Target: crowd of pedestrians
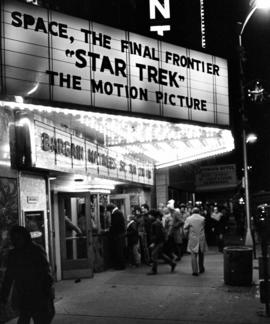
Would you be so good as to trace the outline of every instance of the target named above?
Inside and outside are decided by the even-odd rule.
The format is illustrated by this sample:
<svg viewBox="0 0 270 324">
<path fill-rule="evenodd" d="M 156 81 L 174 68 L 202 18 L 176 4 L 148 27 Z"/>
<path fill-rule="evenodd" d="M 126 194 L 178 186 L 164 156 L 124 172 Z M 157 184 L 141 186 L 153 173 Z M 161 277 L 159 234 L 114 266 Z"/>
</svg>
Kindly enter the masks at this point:
<svg viewBox="0 0 270 324">
<path fill-rule="evenodd" d="M 109 206 L 108 210 L 116 212 L 114 217 L 112 212 L 111 234 L 115 232 L 114 225 L 118 226 L 114 219 L 121 217 L 121 230 L 116 240 L 113 234 L 113 249 L 112 253 L 114 269 L 124 269 L 127 264 L 134 267 L 139 267 L 142 263 L 151 266 L 151 271 L 147 274 L 152 275 L 158 274 L 158 264 L 161 259 L 170 266 L 172 273 L 184 254 L 191 254 L 192 275 L 196 276 L 200 273 L 204 273 L 204 253 L 209 245 L 217 245 L 218 250 L 222 253 L 224 244 L 224 233 L 226 229 L 228 217 L 228 210 L 223 206 L 218 206 L 214 204 L 200 205 L 193 206 L 191 203 L 186 204 L 182 203 L 176 204 L 172 198 L 165 204 L 161 204 L 155 209 L 150 209 L 147 204 L 133 207 L 132 214 L 127 217 L 126 227 L 124 230 L 124 214 L 115 206 Z"/>
</svg>

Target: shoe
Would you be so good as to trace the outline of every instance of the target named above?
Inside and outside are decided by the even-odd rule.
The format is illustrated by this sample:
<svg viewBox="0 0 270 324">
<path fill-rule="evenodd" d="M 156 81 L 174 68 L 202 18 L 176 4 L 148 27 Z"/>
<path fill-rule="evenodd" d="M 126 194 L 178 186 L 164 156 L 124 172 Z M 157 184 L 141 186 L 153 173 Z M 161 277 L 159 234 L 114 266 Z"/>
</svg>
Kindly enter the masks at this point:
<svg viewBox="0 0 270 324">
<path fill-rule="evenodd" d="M 196 272 L 192 273 L 193 276 L 198 276 L 198 273 L 194 273 Z"/>
<path fill-rule="evenodd" d="M 205 272 L 205 268 L 203 268 L 198 272 L 203 273 Z"/>
<path fill-rule="evenodd" d="M 176 265 L 176 263 L 173 263 L 171 266 L 171 273 L 173 273 L 175 269 Z"/>
<path fill-rule="evenodd" d="M 147 275 L 157 275 L 157 272 L 155 271 L 150 271 L 152 272 L 148 272 Z"/>
</svg>

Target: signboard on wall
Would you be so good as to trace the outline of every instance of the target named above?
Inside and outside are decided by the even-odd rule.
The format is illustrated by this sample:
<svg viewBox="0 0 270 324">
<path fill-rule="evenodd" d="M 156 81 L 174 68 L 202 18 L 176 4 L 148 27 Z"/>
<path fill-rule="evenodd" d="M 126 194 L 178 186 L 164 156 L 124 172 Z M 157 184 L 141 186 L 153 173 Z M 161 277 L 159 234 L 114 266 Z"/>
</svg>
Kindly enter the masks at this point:
<svg viewBox="0 0 270 324">
<path fill-rule="evenodd" d="M 145 163 L 140 163 L 134 160 L 129 159 L 109 149 L 93 143 L 49 125 L 43 123 L 36 120 L 34 123 L 35 141 L 34 139 L 35 147 L 31 149 L 35 154 L 33 161 L 33 167 L 42 168 L 52 170 L 88 174 L 105 177 L 111 179 L 128 181 L 145 184 L 153 185 L 153 165 Z"/>
<path fill-rule="evenodd" d="M 214 165 L 210 166 L 200 167 L 195 177 L 196 191 L 211 190 L 223 189 L 232 188 L 237 185 L 236 166 L 235 164 L 227 164 L 223 165 Z"/>
<path fill-rule="evenodd" d="M 227 61 L 221 58 L 139 35 L 45 9 L 10 0 L 4 2 L 2 9 L 3 25 L 2 32 L 3 46 L 2 57 L 5 87 L 8 95 L 17 95 L 42 100 L 78 104 L 87 107 L 129 112 L 135 115 L 145 115 L 177 120 L 185 120 L 225 126 L 229 124 L 228 79 Z"/>
</svg>

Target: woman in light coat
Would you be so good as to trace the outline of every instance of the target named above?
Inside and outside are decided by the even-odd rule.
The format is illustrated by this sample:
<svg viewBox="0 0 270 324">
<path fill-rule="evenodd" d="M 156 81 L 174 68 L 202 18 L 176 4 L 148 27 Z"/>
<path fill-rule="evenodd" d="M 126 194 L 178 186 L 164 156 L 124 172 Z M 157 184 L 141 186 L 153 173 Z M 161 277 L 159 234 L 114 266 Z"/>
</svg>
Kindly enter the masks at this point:
<svg viewBox="0 0 270 324">
<path fill-rule="evenodd" d="M 204 253 L 207 248 L 204 229 L 205 223 L 205 218 L 199 214 L 199 210 L 196 206 L 192 211 L 192 215 L 187 218 L 184 225 L 184 231 L 188 236 L 188 240 L 187 251 L 191 253 L 192 275 L 197 276 L 205 271 L 204 264 Z"/>
</svg>

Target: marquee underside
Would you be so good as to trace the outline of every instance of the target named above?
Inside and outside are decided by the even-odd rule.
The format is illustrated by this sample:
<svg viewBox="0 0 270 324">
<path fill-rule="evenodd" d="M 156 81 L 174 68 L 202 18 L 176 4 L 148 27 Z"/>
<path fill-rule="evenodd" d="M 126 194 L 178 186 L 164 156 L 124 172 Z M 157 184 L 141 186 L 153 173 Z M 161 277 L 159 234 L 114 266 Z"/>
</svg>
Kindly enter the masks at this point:
<svg viewBox="0 0 270 324">
<path fill-rule="evenodd" d="M 8 106 L 14 109 L 28 110 L 41 115 L 46 119 L 51 121 L 63 128 L 70 131 L 74 131 L 81 136 L 94 141 L 129 158 L 142 162 L 153 163 L 157 169 L 187 163 L 191 161 L 204 159 L 234 150 L 234 140 L 230 130 L 211 127 L 205 127 L 179 123 L 172 123 L 164 121 L 123 116 L 67 109 L 21 103 L 1 101 L 0 106 Z"/>
</svg>

